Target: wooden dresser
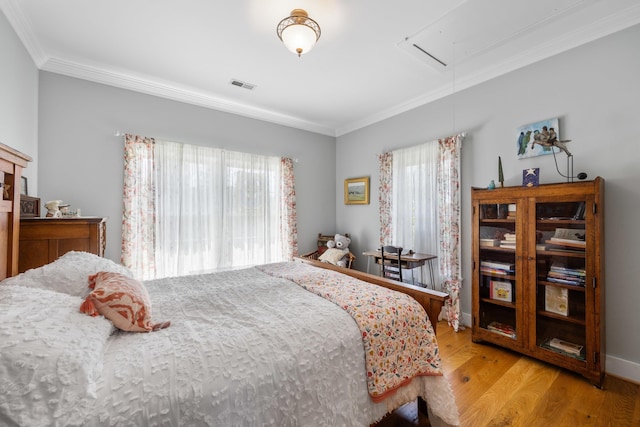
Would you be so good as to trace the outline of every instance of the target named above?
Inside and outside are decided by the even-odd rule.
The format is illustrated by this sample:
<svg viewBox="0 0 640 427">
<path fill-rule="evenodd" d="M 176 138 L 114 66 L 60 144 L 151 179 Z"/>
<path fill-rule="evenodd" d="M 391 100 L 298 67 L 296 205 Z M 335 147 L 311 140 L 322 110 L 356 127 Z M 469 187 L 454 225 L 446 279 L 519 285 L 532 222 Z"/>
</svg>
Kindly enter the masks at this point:
<svg viewBox="0 0 640 427">
<path fill-rule="evenodd" d="M 106 240 L 106 218 L 98 217 L 79 217 L 77 218 L 22 218 L 20 222 L 18 270 L 22 272 L 32 268 L 36 268 L 54 261 L 59 257 L 69 251 L 83 251 L 92 253 L 100 256 L 104 256 Z"/>
</svg>

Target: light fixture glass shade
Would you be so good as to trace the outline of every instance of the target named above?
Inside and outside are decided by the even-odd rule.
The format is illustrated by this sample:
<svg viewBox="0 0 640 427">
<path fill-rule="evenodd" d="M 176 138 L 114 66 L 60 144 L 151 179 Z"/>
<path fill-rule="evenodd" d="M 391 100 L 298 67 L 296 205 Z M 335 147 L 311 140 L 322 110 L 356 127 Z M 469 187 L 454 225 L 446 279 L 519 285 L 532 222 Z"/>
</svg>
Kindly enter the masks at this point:
<svg viewBox="0 0 640 427">
<path fill-rule="evenodd" d="M 288 49 L 299 56 L 310 51 L 313 47 L 319 38 L 321 33 L 320 28 L 316 21 L 308 17 L 306 11 L 299 9 L 294 9 L 289 17 L 285 18 L 278 24 L 277 31 L 279 37 Z"/>
</svg>

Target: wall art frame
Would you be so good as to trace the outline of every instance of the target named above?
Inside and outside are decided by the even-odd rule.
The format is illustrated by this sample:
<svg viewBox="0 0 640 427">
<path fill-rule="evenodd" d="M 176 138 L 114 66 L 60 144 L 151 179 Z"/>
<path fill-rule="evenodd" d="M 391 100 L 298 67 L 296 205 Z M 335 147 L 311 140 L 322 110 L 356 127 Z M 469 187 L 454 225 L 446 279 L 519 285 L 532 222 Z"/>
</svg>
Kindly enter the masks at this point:
<svg viewBox="0 0 640 427">
<path fill-rule="evenodd" d="M 544 145 L 540 142 L 546 142 L 553 136 L 549 134 L 555 134 L 554 137 L 560 140 L 559 119 L 556 117 L 525 125 L 518 127 L 516 131 L 516 150 L 518 159 L 540 156 L 559 152 L 559 148 L 549 145 Z"/>
<path fill-rule="evenodd" d="M 369 204 L 369 191 L 370 177 L 361 177 L 357 178 L 344 179 L 344 203 L 348 205 Z"/>
</svg>

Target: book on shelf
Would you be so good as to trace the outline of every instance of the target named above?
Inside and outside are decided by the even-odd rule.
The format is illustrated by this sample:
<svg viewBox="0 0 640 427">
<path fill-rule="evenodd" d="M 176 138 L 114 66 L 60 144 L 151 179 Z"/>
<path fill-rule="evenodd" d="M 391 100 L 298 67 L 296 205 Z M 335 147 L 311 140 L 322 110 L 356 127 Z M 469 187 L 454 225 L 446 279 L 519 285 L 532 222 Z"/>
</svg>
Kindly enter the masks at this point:
<svg viewBox="0 0 640 427">
<path fill-rule="evenodd" d="M 516 236 L 518 236 L 514 233 L 504 233 L 503 237 L 505 238 L 502 240 L 512 241 L 516 242 Z"/>
<path fill-rule="evenodd" d="M 498 239 L 491 239 L 483 238 L 485 239 L 480 239 L 480 246 L 489 247 L 495 247 L 499 246 L 500 242 L 500 240 Z"/>
<path fill-rule="evenodd" d="M 569 312 L 568 307 L 568 289 L 554 286 L 545 286 L 545 310 L 550 312 L 564 316 L 568 316 Z"/>
<path fill-rule="evenodd" d="M 585 268 L 574 268 L 568 267 L 565 263 L 555 260 L 554 259 L 550 267 L 550 271 L 561 272 L 572 275 L 585 276 L 586 272 Z"/>
<path fill-rule="evenodd" d="M 561 284 L 577 286 L 585 286 L 585 280 L 583 279 L 576 278 L 556 277 L 552 275 L 549 274 L 547 277 L 547 281 Z"/>
<path fill-rule="evenodd" d="M 480 263 L 481 267 L 510 271 L 514 271 L 515 267 L 515 264 L 505 262 L 497 261 L 482 260 Z"/>
<path fill-rule="evenodd" d="M 584 220 L 585 218 L 586 203 L 584 202 L 579 202 L 578 206 L 574 215 L 572 219 L 577 220 Z"/>
<path fill-rule="evenodd" d="M 513 290 L 511 281 L 495 280 L 490 280 L 490 298 L 496 300 L 508 302 L 513 302 Z"/>
<path fill-rule="evenodd" d="M 560 228 L 556 228 L 554 236 L 550 238 L 551 242 L 562 243 L 569 243 L 582 246 L 587 244 L 585 240 L 586 234 L 585 229 L 576 229 Z"/>
<path fill-rule="evenodd" d="M 585 253 L 585 245 L 576 245 L 575 244 L 576 248 L 554 246 L 557 245 L 571 245 L 571 243 L 564 243 L 554 242 L 549 240 L 545 242 L 550 245 L 546 247 L 546 251 L 553 252 L 560 252 L 569 254 L 584 255 Z"/>
<path fill-rule="evenodd" d="M 508 207 L 508 213 L 507 218 L 510 219 L 514 219 L 516 218 L 517 206 L 516 204 L 509 204 Z"/>
<path fill-rule="evenodd" d="M 547 248 L 546 244 L 536 244 L 536 250 L 539 251 L 546 251 L 547 249 Z"/>
<path fill-rule="evenodd" d="M 510 271 L 501 269 L 497 269 L 486 267 L 481 267 L 480 269 L 482 273 L 488 274 L 501 275 L 507 275 L 513 273 L 513 271 Z"/>
<path fill-rule="evenodd" d="M 583 268 L 572 268 L 568 267 L 563 263 L 557 261 L 553 261 L 547 274 L 547 280 L 553 282 L 571 285 L 585 286 L 586 278 L 586 270 Z"/>
<path fill-rule="evenodd" d="M 501 335 L 511 338 L 516 338 L 516 333 L 515 328 L 507 324 L 502 323 L 494 321 L 487 325 L 486 329 Z"/>
<path fill-rule="evenodd" d="M 553 338 L 548 341 L 548 345 L 551 347 L 576 356 L 580 356 L 583 346 L 581 345 L 557 338 Z"/>
</svg>

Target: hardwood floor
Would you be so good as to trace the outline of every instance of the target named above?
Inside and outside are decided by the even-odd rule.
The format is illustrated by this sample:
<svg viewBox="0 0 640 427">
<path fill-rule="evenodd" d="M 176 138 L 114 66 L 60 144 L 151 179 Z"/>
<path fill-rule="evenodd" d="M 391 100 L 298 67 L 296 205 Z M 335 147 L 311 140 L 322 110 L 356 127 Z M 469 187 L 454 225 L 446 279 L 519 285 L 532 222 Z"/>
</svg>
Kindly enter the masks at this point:
<svg viewBox="0 0 640 427">
<path fill-rule="evenodd" d="M 616 426 L 640 426 L 640 385 L 606 375 L 602 390 L 595 387 L 582 377 L 550 365 L 489 344 L 476 344 L 471 341 L 471 330 L 467 329 L 456 333 L 444 322 L 438 322 L 438 340 L 445 373 L 451 384 L 459 408 L 461 425 L 465 427 L 504 426 Z M 429 422 L 418 417 L 416 403 L 406 405 L 380 422 L 377 427 L 390 427 L 429 426 Z"/>
</svg>

